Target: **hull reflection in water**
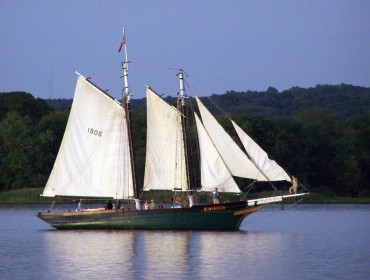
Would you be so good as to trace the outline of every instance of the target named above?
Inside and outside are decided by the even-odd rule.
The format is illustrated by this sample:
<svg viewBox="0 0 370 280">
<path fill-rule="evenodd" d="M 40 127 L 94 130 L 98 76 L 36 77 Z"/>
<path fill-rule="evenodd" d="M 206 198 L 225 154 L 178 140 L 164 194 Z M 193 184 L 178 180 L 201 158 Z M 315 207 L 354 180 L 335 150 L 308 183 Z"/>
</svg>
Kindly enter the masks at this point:
<svg viewBox="0 0 370 280">
<path fill-rule="evenodd" d="M 266 257 L 279 259 L 284 250 L 284 246 L 288 246 L 281 233 L 255 233 L 237 232 L 231 233 L 211 232 L 173 231 L 57 231 L 52 230 L 44 233 L 46 255 L 50 266 L 49 273 L 50 278 L 61 279 L 68 279 L 72 276 L 77 279 L 86 279 L 94 275 L 104 276 L 108 278 L 117 277 L 127 279 L 150 279 L 158 277 L 165 279 L 216 279 L 218 274 L 217 270 L 224 277 L 226 273 L 240 279 L 245 277 L 246 269 L 240 269 L 240 256 L 247 262 L 248 274 L 256 276 L 261 274 L 261 265 Z M 103 270 L 106 275 L 101 275 Z"/>
</svg>

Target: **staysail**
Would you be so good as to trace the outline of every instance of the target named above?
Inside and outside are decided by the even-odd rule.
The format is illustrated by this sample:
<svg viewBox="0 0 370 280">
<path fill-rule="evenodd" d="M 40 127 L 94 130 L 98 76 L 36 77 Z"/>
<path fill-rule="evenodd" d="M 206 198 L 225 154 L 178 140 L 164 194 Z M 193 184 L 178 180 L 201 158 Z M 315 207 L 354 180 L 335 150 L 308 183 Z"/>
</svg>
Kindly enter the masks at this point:
<svg viewBox="0 0 370 280">
<path fill-rule="evenodd" d="M 197 104 L 202 118 L 203 124 L 209 136 L 221 157 L 233 176 L 235 176 L 247 178 L 254 179 L 258 181 L 267 181 L 266 177 L 262 174 L 258 168 L 251 162 L 247 156 L 238 146 L 226 132 L 222 127 L 217 121 L 205 107 L 200 100 L 196 97 Z"/>
<path fill-rule="evenodd" d="M 199 142 L 200 156 L 201 181 L 202 191 L 213 191 L 216 186 L 220 192 L 228 192 L 239 193 L 240 191 L 232 176 L 226 166 L 213 144 L 201 122 L 199 118 L 196 113 L 194 113 L 198 135 Z"/>
<path fill-rule="evenodd" d="M 77 83 L 75 94 L 66 129 L 58 155 L 46 186 L 42 195 L 51 197 L 58 196 L 101 197 L 108 197 L 120 199 L 130 198 L 134 196 L 130 159 L 130 154 L 127 136 L 126 114 L 123 106 L 83 77 L 79 75 Z"/>
<path fill-rule="evenodd" d="M 284 169 L 279 166 L 275 161 L 270 159 L 265 151 L 256 143 L 233 121 L 231 121 L 249 157 L 255 165 L 259 168 L 266 178 L 270 181 L 281 181 L 285 180 L 289 182 L 291 181 L 289 176 Z"/>
<path fill-rule="evenodd" d="M 151 89 L 147 87 L 147 137 L 146 158 L 144 182 L 144 190 L 167 190 L 180 189 L 184 191 L 188 190 L 186 174 L 186 168 L 184 150 L 184 143 L 182 134 L 181 117 L 180 112 L 175 108 L 166 102 Z"/>
</svg>

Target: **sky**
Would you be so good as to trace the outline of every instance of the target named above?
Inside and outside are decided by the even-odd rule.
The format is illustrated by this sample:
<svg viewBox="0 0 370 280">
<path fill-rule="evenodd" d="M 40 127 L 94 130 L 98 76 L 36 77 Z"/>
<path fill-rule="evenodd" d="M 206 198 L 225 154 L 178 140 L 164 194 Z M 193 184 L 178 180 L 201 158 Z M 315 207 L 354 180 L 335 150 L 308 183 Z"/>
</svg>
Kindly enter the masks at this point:
<svg viewBox="0 0 370 280">
<path fill-rule="evenodd" d="M 73 98 L 76 82 L 75 70 L 92 81 L 115 98 L 120 99 L 123 84 L 121 62 L 124 58 L 123 52 L 117 53 L 123 36 L 121 28 L 125 27 L 129 66 L 129 87 L 135 99 L 145 97 L 145 84 L 161 94 L 175 96 L 178 91 L 179 83 L 174 69 L 183 68 L 187 74 L 187 95 L 207 96 L 224 93 L 229 90 L 242 91 L 264 91 L 270 86 L 282 91 L 296 86 L 306 88 L 322 84 L 338 84 L 342 83 L 370 87 L 370 1 L 366 0 L 254 0 L 189 0 L 185 1 L 167 0 L 146 1 L 142 0 L 101 1 L 63 0 L 0 0 L 0 92 L 24 91 L 40 98 Z"/>
</svg>

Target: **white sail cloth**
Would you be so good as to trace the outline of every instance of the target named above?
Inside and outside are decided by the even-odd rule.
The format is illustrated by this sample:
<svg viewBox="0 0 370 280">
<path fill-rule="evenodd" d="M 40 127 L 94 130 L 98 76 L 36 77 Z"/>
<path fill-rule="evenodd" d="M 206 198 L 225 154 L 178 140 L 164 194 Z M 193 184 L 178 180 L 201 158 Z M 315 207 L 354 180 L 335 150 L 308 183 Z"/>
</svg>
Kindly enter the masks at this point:
<svg viewBox="0 0 370 280">
<path fill-rule="evenodd" d="M 236 193 L 240 192 L 238 187 L 226 166 L 222 159 L 218 153 L 196 113 L 194 113 L 195 117 L 199 141 L 200 157 L 201 181 L 202 191 L 213 191 L 216 186 L 220 192 L 231 192 Z"/>
<path fill-rule="evenodd" d="M 197 97 L 196 98 L 199 110 L 201 114 L 203 124 L 209 136 L 221 157 L 233 176 L 254 179 L 258 181 L 267 181 L 266 177 L 262 174 L 258 168 L 249 160 L 247 156 L 238 146 L 226 132 L 213 116 L 209 112 Z"/>
<path fill-rule="evenodd" d="M 256 143 L 233 121 L 231 121 L 249 157 L 255 165 L 259 168 L 266 178 L 270 181 L 281 181 L 285 180 L 291 182 L 289 175 L 285 171 L 285 170 L 278 165 L 274 160 L 269 159 L 267 153 Z"/>
<path fill-rule="evenodd" d="M 146 157 L 144 184 L 144 190 L 168 190 L 177 189 L 188 190 L 188 186 L 186 172 L 186 165 L 185 160 L 183 134 L 181 122 L 181 114 L 177 109 L 167 103 L 151 89 L 147 87 L 147 134 Z"/>
<path fill-rule="evenodd" d="M 59 152 L 49 179 L 42 195 L 47 196 L 110 197 L 120 199 L 134 197 L 128 139 L 125 110 L 119 103 L 81 76 L 79 75 L 72 107 L 66 129 Z"/>
</svg>

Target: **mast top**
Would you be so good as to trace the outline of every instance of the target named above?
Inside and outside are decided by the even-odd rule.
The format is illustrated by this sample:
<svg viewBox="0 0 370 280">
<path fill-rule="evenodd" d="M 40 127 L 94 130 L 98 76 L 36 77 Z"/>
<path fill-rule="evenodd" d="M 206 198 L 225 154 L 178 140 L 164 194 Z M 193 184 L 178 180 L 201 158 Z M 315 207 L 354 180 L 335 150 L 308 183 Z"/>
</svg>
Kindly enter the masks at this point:
<svg viewBox="0 0 370 280">
<path fill-rule="evenodd" d="M 129 105 L 131 97 L 132 94 L 130 93 L 128 81 L 128 63 L 129 65 L 127 49 L 126 44 L 126 32 L 124 26 L 123 29 L 123 38 L 119 47 L 118 52 L 121 52 L 123 46 L 124 50 L 124 61 L 121 62 L 122 66 L 124 83 L 122 91 L 122 99 L 126 101 L 124 102 Z"/>
<path fill-rule="evenodd" d="M 187 76 L 183 69 L 180 68 L 179 67 L 177 76 L 179 77 L 179 82 L 180 86 L 179 88 L 178 99 L 181 100 L 181 105 L 184 106 L 185 106 L 185 100 L 187 97 L 184 84 L 186 83 L 184 79 L 184 73 Z"/>
</svg>

